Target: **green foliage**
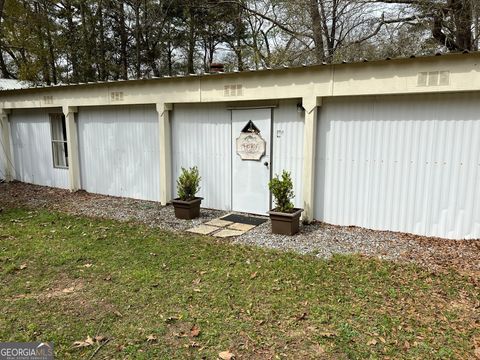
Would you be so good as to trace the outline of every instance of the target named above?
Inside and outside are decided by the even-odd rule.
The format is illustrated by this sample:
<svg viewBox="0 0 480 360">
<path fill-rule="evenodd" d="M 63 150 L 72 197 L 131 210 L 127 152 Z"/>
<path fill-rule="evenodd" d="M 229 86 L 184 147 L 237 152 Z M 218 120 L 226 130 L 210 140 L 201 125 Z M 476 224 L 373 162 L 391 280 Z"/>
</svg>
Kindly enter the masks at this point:
<svg viewBox="0 0 480 360">
<path fill-rule="evenodd" d="M 449 50 L 478 49 L 476 31 L 480 13 L 478 1 L 456 0 L 387 0 L 395 5 L 384 13 L 381 3 L 348 0 L 328 1 L 290 1 L 270 0 L 260 1 L 174 0 L 62 0 L 1 0 L 0 8 L 0 76 L 16 78 L 40 83 L 81 82 L 135 78 L 197 72 L 208 69 L 212 62 L 223 62 L 227 71 L 266 67 L 292 66 L 307 63 L 354 61 L 366 58 L 378 59 L 415 54 L 428 54 L 442 46 Z M 397 19 L 396 14 L 410 12 L 417 20 Z M 432 21 L 432 14 L 442 14 L 442 21 L 438 24 Z M 343 11 L 334 10 L 339 2 L 344 2 Z M 364 21 L 354 21 L 358 13 L 365 17 Z M 384 22 L 384 18 L 394 22 L 389 26 Z M 310 4 L 306 12 L 304 3 Z"/>
<path fill-rule="evenodd" d="M 185 201 L 194 199 L 196 194 L 200 190 L 200 186 L 199 186 L 201 178 L 199 174 L 198 168 L 196 166 L 189 169 L 181 168 L 182 172 L 177 180 L 177 192 L 180 199 Z"/>
<path fill-rule="evenodd" d="M 359 256 L 334 256 L 328 260 L 215 241 L 211 238 L 170 232 L 142 225 L 32 209 L 5 209 L 0 214 L 0 274 L 2 281 L 0 292 L 0 338 L 10 341 L 38 341 L 42 337 L 54 342 L 56 357 L 60 359 L 89 359 L 98 347 L 72 348 L 73 341 L 82 341 L 88 336 L 105 336 L 110 339 L 93 358 L 162 359 L 217 358 L 220 351 L 229 350 L 239 358 L 265 359 L 264 347 L 243 346 L 245 334 L 259 344 L 268 344 L 270 352 L 288 359 L 462 359 L 471 359 L 473 355 L 472 340 L 480 336 L 475 305 L 478 301 L 479 287 L 471 278 L 452 272 L 439 274 L 410 264 L 400 264 Z M 181 336 L 177 334 L 190 335 L 194 324 L 201 329 L 199 336 Z M 458 313 L 458 320 L 445 316 L 446 311 Z M 146 341 L 152 334 L 158 341 Z M 390 289 L 394 289 L 397 295 L 392 298 Z"/>
<path fill-rule="evenodd" d="M 284 170 L 281 175 L 281 177 L 277 174 L 274 178 L 270 180 L 269 184 L 269 188 L 273 195 L 276 206 L 276 210 L 280 212 L 292 212 L 294 206 L 291 200 L 294 198 L 293 185 L 290 173 Z"/>
</svg>

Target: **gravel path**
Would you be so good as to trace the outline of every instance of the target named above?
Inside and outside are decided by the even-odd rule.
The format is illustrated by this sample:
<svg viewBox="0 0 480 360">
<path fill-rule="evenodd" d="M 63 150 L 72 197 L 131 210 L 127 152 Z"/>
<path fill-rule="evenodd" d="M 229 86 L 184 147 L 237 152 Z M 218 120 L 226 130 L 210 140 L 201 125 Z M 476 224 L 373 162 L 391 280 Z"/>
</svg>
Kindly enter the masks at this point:
<svg viewBox="0 0 480 360">
<path fill-rule="evenodd" d="M 435 271 L 442 271 L 450 267 L 462 272 L 476 277 L 480 275 L 480 240 L 450 240 L 424 237 L 387 231 L 377 231 L 356 227 L 337 226 L 321 223 L 302 226 L 300 234 L 293 236 L 274 235 L 270 233 L 270 221 L 263 224 L 241 236 L 228 240 L 234 243 L 253 245 L 314 255 L 325 259 L 335 254 L 357 254 L 399 261 L 411 261 Z M 200 218 L 193 220 L 176 220 L 171 206 L 162 206 L 155 202 L 91 194 L 83 191 L 72 193 L 66 190 L 44 187 L 16 182 L 0 184 L 0 207 L 13 207 L 44 208 L 61 211 L 71 214 L 112 219 L 123 221 L 136 221 L 167 230 L 182 231 L 215 218 L 225 215 L 225 211 L 202 209 Z"/>
<path fill-rule="evenodd" d="M 66 212 L 70 214 L 110 219 L 121 221 L 135 221 L 168 230 L 182 231 L 225 214 L 225 211 L 202 209 L 200 218 L 192 220 L 176 220 L 171 206 L 162 206 L 157 202 L 101 195 L 78 191 L 73 193 L 67 190 L 40 186 L 16 182 L 0 184 L 0 207 L 12 207 L 43 208 Z"/>
</svg>

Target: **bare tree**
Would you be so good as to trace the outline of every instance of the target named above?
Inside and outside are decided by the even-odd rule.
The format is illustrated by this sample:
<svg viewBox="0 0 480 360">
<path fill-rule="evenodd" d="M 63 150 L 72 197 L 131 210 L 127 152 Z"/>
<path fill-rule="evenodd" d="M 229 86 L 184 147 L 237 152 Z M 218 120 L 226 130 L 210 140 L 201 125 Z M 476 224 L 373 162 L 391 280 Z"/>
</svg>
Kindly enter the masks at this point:
<svg viewBox="0 0 480 360">
<path fill-rule="evenodd" d="M 430 29 L 432 37 L 436 40 L 439 45 L 444 46 L 447 50 L 452 51 L 473 50 L 478 49 L 478 44 L 476 44 L 477 35 L 472 32 L 478 28 L 478 2 L 475 0 L 372 0 L 378 3 L 382 3 L 395 4 L 401 7 L 409 8 L 414 14 L 416 21 L 422 23 L 426 29 Z"/>
</svg>

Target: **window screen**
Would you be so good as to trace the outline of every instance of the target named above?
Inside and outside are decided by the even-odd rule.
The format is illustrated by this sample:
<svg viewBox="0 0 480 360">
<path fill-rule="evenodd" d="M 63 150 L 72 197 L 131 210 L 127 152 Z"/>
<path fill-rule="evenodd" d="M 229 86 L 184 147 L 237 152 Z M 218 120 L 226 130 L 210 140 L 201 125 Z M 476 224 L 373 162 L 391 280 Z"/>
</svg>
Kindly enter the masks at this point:
<svg viewBox="0 0 480 360">
<path fill-rule="evenodd" d="M 52 147 L 53 159 L 53 163 L 54 167 L 61 168 L 68 168 L 68 154 L 67 145 L 66 128 L 66 124 L 64 115 L 60 114 L 50 114 L 51 128 Z"/>
</svg>

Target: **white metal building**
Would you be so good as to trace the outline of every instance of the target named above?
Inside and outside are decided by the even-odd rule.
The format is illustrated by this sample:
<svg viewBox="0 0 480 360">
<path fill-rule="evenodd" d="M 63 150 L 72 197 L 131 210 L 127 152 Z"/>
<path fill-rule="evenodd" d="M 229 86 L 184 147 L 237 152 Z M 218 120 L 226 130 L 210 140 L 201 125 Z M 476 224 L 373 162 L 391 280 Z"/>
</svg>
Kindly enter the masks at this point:
<svg viewBox="0 0 480 360">
<path fill-rule="evenodd" d="M 158 201 L 166 205 L 175 195 L 175 181 L 182 167 L 198 166 L 202 177 L 200 196 L 204 197 L 203 207 L 263 214 L 272 206 L 267 184 L 271 177 L 285 169 L 291 172 L 295 186 L 295 205 L 304 208 L 304 219 L 456 239 L 480 237 L 480 54 L 472 53 L 346 64 L 320 65 L 305 67 L 204 75 L 6 90 L 0 92 L 0 114 L 2 133 L 0 151 L 0 176 L 30 183 L 110 195 Z M 236 152 L 235 141 L 250 120 L 266 143 L 266 150 L 260 161 L 244 160 Z"/>
</svg>

